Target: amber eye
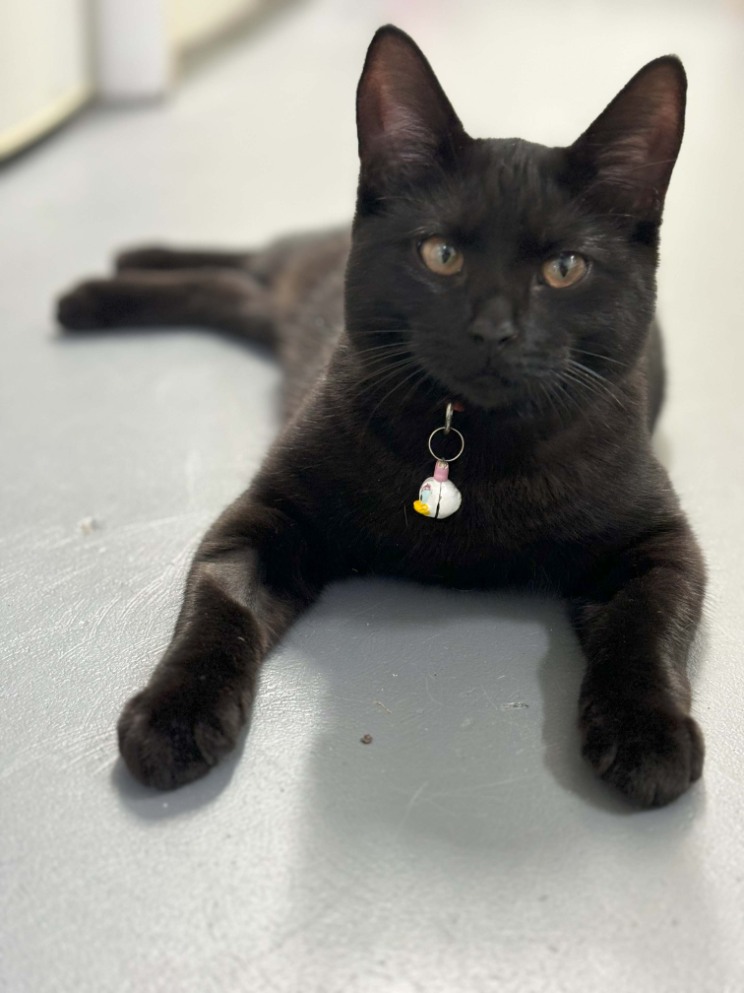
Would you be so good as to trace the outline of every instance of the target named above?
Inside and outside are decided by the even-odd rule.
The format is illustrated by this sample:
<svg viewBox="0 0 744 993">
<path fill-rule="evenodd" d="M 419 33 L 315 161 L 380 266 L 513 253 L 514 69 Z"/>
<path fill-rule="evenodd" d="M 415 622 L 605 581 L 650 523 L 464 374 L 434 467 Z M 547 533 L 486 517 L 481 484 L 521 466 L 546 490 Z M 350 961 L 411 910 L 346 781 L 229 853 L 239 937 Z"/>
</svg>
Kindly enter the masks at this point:
<svg viewBox="0 0 744 993">
<path fill-rule="evenodd" d="M 420 256 L 427 267 L 433 272 L 440 275 L 450 276 L 459 273 L 463 268 L 464 260 L 461 252 L 452 244 L 441 236 L 433 236 L 420 243 L 419 250 Z"/>
<path fill-rule="evenodd" d="M 585 275 L 588 270 L 588 264 L 581 255 L 565 252 L 548 260 L 542 265 L 541 272 L 544 281 L 550 286 L 557 289 L 567 288 L 579 282 Z"/>
</svg>

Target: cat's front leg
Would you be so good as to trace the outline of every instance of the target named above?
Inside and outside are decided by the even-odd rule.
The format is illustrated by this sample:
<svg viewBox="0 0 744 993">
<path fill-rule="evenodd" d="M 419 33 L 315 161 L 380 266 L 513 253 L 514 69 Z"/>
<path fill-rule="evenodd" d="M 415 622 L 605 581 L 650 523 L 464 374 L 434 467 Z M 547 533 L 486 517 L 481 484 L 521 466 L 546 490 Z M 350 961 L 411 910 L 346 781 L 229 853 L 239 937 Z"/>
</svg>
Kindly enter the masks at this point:
<svg viewBox="0 0 744 993">
<path fill-rule="evenodd" d="M 145 689 L 127 702 L 118 723 L 119 749 L 131 773 L 141 782 L 166 790 L 202 777 L 227 752 L 233 748 L 248 717 L 255 692 L 259 667 L 267 651 L 280 637 L 295 617 L 316 598 L 324 582 L 323 565 L 325 558 L 301 524 L 288 513 L 274 510 L 245 495 L 228 509 L 207 534 L 196 555 L 187 580 L 184 601 L 172 641 Z"/>
<path fill-rule="evenodd" d="M 701 731 L 690 715 L 691 693 L 686 671 L 687 654 L 701 614 L 705 579 L 702 559 L 693 535 L 684 519 L 676 519 L 609 557 L 583 582 L 583 590 L 572 602 L 573 620 L 588 661 L 580 699 L 580 727 L 583 739 L 583 753 L 597 773 L 641 807 L 661 806 L 677 798 L 701 775 L 705 751 Z"/>
</svg>

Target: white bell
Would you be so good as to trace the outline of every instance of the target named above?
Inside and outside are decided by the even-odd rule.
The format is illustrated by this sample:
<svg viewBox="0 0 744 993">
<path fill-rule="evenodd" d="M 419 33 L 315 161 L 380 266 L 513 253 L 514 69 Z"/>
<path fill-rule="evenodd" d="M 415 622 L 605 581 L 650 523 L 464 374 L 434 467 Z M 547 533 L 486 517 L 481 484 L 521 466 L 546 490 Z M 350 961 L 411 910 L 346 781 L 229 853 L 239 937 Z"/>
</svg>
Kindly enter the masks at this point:
<svg viewBox="0 0 744 993">
<path fill-rule="evenodd" d="M 461 507 L 462 498 L 460 491 L 449 479 L 449 467 L 447 463 L 442 461 L 436 461 L 434 475 L 426 479 L 420 488 L 419 497 L 413 504 L 414 511 L 426 517 L 443 519 L 453 514 Z"/>
</svg>

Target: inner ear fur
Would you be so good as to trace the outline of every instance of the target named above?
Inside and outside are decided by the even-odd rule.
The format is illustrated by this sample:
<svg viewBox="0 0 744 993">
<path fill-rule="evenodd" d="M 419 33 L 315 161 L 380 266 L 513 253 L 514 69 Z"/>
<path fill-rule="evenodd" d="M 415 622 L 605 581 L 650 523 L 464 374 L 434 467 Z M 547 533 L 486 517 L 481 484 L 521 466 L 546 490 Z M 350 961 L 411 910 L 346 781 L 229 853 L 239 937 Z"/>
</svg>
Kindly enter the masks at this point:
<svg viewBox="0 0 744 993">
<path fill-rule="evenodd" d="M 357 124 L 362 184 L 382 192 L 391 180 L 417 173 L 432 165 L 445 165 L 469 139 L 427 60 L 409 36 L 391 24 L 378 30 L 369 47 L 357 93 Z"/>
<path fill-rule="evenodd" d="M 640 219 L 653 220 L 660 218 L 667 189 L 683 136 L 686 95 L 686 76 L 681 61 L 670 54 L 650 62 L 633 77 L 600 115 L 569 149 L 569 159 L 574 173 L 581 177 L 589 195 L 602 201 L 604 207 L 633 215 Z"/>
</svg>

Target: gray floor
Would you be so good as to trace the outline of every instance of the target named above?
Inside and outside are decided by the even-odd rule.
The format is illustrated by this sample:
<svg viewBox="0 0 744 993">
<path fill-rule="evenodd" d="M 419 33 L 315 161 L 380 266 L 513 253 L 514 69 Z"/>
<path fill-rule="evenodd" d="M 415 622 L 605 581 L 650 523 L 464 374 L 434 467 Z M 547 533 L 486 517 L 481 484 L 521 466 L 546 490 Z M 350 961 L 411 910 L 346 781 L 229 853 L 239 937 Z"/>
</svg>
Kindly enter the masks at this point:
<svg viewBox="0 0 744 993">
<path fill-rule="evenodd" d="M 321 993 L 514 991 L 728 993 L 744 989 L 744 733 L 742 729 L 743 528 L 741 270 L 744 39 L 740 4 L 728 3 L 347 3 L 328 1 L 294 8 L 187 79 L 168 106 L 92 113 L 0 174 L 0 265 L 3 704 L 0 769 L 0 989 L 20 993 L 315 991 Z M 116 759 L 113 726 L 122 701 L 142 683 L 169 637 L 190 552 L 209 521 L 246 484 L 275 432 L 277 373 L 267 357 L 195 330 L 61 340 L 49 315 L 54 293 L 80 275 L 100 271 L 114 246 L 159 236 L 191 243 L 247 244 L 283 230 L 340 220 L 351 210 L 355 178 L 352 91 L 373 28 L 391 18 L 410 30 L 429 53 L 469 130 L 570 142 L 644 60 L 673 49 L 684 57 L 691 77 L 690 126 L 668 202 L 659 298 L 668 337 L 672 391 L 657 443 L 707 553 L 711 579 L 705 627 L 694 655 L 696 713 L 708 736 L 706 778 L 675 806 L 654 813 L 633 814 L 591 777 L 578 758 L 574 716 L 581 666 L 572 634 L 555 603 L 362 582 L 334 588 L 296 628 L 266 666 L 254 721 L 241 755 L 201 782 L 168 796 L 132 783 Z"/>
</svg>

